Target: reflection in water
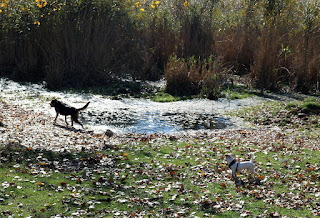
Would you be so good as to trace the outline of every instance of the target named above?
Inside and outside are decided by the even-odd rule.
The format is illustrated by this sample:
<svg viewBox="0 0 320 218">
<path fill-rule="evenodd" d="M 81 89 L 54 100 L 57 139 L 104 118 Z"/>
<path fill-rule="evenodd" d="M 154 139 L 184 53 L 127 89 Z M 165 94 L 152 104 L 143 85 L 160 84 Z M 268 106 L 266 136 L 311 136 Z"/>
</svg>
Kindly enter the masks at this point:
<svg viewBox="0 0 320 218">
<path fill-rule="evenodd" d="M 57 98 L 70 105 L 76 107 L 82 107 L 85 102 L 91 102 L 87 110 L 81 113 L 80 117 L 87 128 L 96 132 L 103 132 L 109 129 L 118 133 L 171 133 L 188 130 L 209 129 L 221 129 L 237 127 L 244 124 L 233 118 L 227 118 L 221 115 L 226 111 L 235 110 L 242 106 L 253 105 L 259 103 L 259 99 L 255 98 L 250 98 L 239 100 L 228 101 L 224 98 L 217 101 L 212 101 L 205 99 L 196 99 L 177 102 L 163 103 L 153 102 L 149 100 L 141 99 L 134 99 L 112 100 L 105 96 L 89 94 L 58 92 L 48 91 L 41 85 L 27 84 L 29 85 L 22 85 L 6 79 L 0 79 L 0 96 L 4 98 L 11 103 L 20 105 L 25 108 L 45 113 L 53 117 L 55 116 L 55 110 L 48 105 L 53 97 Z"/>
<path fill-rule="evenodd" d="M 232 126 L 232 122 L 227 118 L 221 117 L 217 117 L 212 114 L 204 114 L 170 113 L 166 113 L 162 114 L 158 112 L 147 112 L 140 114 L 133 111 L 129 112 L 125 112 L 121 111 L 107 112 L 105 111 L 98 113 L 94 111 L 90 111 L 82 116 L 84 118 L 84 122 L 88 123 L 92 126 L 98 125 L 109 126 L 114 126 L 126 132 L 137 133 L 145 133 L 149 134 L 154 133 L 171 133 L 186 130 L 211 129 L 223 129 Z"/>
</svg>

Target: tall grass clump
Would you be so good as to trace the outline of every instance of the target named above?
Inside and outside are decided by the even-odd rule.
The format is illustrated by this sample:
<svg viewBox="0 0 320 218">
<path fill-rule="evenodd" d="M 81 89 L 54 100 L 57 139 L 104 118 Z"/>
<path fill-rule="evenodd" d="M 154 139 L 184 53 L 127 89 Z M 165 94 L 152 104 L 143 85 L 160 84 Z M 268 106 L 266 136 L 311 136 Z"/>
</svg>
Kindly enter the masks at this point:
<svg viewBox="0 0 320 218">
<path fill-rule="evenodd" d="M 251 75 L 254 80 L 254 85 L 262 90 L 265 89 L 278 89 L 286 85 L 291 89 L 304 92 L 319 90 L 317 85 L 319 82 L 318 75 L 320 70 L 319 65 L 315 66 L 315 60 L 319 60 L 320 56 L 314 51 L 319 51 L 319 40 L 318 35 L 320 25 L 315 20 L 319 21 L 319 5 L 318 1 L 268 1 L 263 3 L 263 25 L 259 24 L 260 33 L 257 38 L 258 45 L 255 51 L 255 58 L 251 68 Z"/>
<path fill-rule="evenodd" d="M 201 96 L 211 99 L 217 99 L 220 94 L 220 88 L 223 82 L 224 74 L 226 74 L 226 71 L 224 67 L 222 67 L 218 60 L 214 60 L 212 56 L 204 60 L 198 59 L 196 60 L 194 56 L 186 60 L 182 58 L 177 58 L 177 56 L 173 56 L 170 60 L 166 66 L 165 71 L 165 77 L 167 82 L 166 91 L 171 94 L 176 95 L 196 95 L 201 94 Z"/>
<path fill-rule="evenodd" d="M 0 61 L 2 73 L 15 79 L 33 81 L 46 80 L 50 88 L 56 88 L 69 85 L 76 86 L 91 85 L 108 81 L 113 76 L 120 76 L 130 73 L 130 69 L 134 69 L 135 63 L 130 60 L 137 59 L 136 46 L 132 41 L 131 22 L 126 13 L 125 4 L 117 1 L 95 1 L 91 0 L 77 1 L 53 1 L 38 0 L 22 2 L 9 1 L 6 5 L 1 13 L 2 28 L 1 33 L 2 39 L 0 44 L 1 48 Z"/>
<path fill-rule="evenodd" d="M 165 70 L 166 74 L 165 73 L 165 78 L 167 82 L 166 89 L 167 92 L 174 95 L 193 95 L 198 94 L 199 90 L 199 85 L 201 78 L 201 73 L 197 65 L 194 60 L 186 60 L 182 58 L 177 58 L 177 56 L 173 56 L 170 60 L 166 66 Z"/>
</svg>

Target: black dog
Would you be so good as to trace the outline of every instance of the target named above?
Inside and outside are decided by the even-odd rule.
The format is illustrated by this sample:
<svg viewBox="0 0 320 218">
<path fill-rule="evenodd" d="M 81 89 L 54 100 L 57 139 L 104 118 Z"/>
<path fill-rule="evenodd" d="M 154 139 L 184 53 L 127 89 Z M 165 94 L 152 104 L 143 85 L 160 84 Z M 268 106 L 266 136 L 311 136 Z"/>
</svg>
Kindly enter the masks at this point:
<svg viewBox="0 0 320 218">
<path fill-rule="evenodd" d="M 71 117 L 71 124 L 73 127 L 73 121 L 74 121 L 82 126 L 83 129 L 83 126 L 78 119 L 80 111 L 86 109 L 88 106 L 90 102 L 87 103 L 84 107 L 77 109 L 73 107 L 67 105 L 55 99 L 51 101 L 50 106 L 55 108 L 56 114 L 56 116 L 54 122 L 55 123 L 58 116 L 60 114 L 65 116 L 65 121 L 68 126 L 67 120 L 67 116 L 70 115 Z"/>
</svg>

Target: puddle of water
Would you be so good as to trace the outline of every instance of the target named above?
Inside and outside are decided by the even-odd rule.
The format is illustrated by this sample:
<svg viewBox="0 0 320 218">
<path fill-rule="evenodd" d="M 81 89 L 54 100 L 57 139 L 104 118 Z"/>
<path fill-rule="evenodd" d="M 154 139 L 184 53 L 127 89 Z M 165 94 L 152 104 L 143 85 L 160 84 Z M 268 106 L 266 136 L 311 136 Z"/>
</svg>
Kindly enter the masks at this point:
<svg viewBox="0 0 320 218">
<path fill-rule="evenodd" d="M 155 133 L 160 133 L 164 134 L 192 130 L 238 128 L 245 125 L 235 118 L 229 118 L 222 115 L 225 111 L 235 110 L 241 107 L 252 105 L 259 103 L 260 99 L 256 97 L 238 100 L 229 101 L 225 99 L 220 99 L 217 101 L 213 101 L 205 99 L 196 99 L 176 102 L 164 103 L 153 102 L 149 100 L 141 99 L 134 99 L 112 100 L 106 96 L 87 94 L 74 94 L 63 92 L 55 92 L 46 90 L 43 84 L 31 84 L 23 85 L 7 79 L 0 79 L 0 95 L 13 103 L 25 108 L 44 113 L 55 118 L 55 110 L 49 106 L 50 99 L 54 97 L 59 99 L 68 104 L 77 108 L 81 107 L 86 103 L 90 101 L 89 107 L 80 115 L 82 123 L 90 130 L 97 132 L 103 132 L 109 129 L 110 130 L 117 133 L 144 133 L 148 134 Z"/>
</svg>

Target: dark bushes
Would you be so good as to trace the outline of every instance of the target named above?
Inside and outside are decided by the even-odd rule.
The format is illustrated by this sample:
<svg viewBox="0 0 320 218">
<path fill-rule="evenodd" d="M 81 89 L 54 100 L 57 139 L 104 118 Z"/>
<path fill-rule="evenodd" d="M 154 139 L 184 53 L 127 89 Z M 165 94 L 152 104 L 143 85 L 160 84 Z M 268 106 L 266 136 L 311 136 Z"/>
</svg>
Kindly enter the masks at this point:
<svg viewBox="0 0 320 218">
<path fill-rule="evenodd" d="M 68 1 L 65 5 L 61 5 L 58 10 L 54 4 L 41 7 L 34 6 L 35 14 L 27 14 L 26 16 L 39 15 L 34 23 L 24 23 L 30 29 L 22 32 L 12 27 L 8 27 L 7 32 L 2 30 L 2 33 L 8 41 L 2 39 L 1 50 L 3 51 L 0 64 L 6 68 L 1 74 L 20 80 L 37 81 L 42 80 L 46 80 L 49 88 L 59 88 L 63 86 L 76 86 L 76 87 L 105 84 L 111 81 L 113 77 L 122 77 L 130 73 L 130 70 L 135 68 L 136 60 L 139 59 L 139 54 L 135 47 L 137 46 L 133 40 L 134 31 L 132 29 L 132 24 L 123 5 L 110 1 L 92 1 L 88 0 L 83 2 L 73 1 Z"/>
<path fill-rule="evenodd" d="M 207 59 L 202 60 L 192 57 L 187 60 L 182 58 L 178 59 L 176 55 L 170 59 L 170 60 L 165 69 L 165 77 L 167 82 L 166 91 L 171 94 L 176 95 L 192 95 L 201 94 L 201 96 L 211 99 L 218 99 L 220 92 L 220 88 L 223 82 L 224 75 L 226 72 L 225 68 L 221 66 L 220 62 L 218 60 L 214 60 L 212 56 Z"/>
<path fill-rule="evenodd" d="M 250 82 L 253 86 L 262 90 L 269 89 L 277 90 L 286 87 L 293 90 L 307 92 L 319 91 L 320 59 L 320 18 L 319 14 L 320 3 L 316 1 L 289 0 L 259 1 L 250 0 L 246 1 L 212 1 L 207 0 L 193 1 L 169 0 L 157 1 L 130 1 L 74 0 L 63 2 L 56 0 L 4 1 L 0 6 L 0 72 L 2 76 L 7 76 L 20 80 L 38 81 L 45 80 L 50 88 L 57 88 L 65 86 L 78 86 L 107 85 L 117 78 L 149 79 L 156 80 L 165 75 L 168 81 L 168 92 L 180 95 L 202 93 L 209 97 L 208 91 L 218 95 L 221 72 L 226 72 L 241 75 L 250 75 Z M 208 63 L 209 59 L 219 68 L 209 70 Z"/>
</svg>

